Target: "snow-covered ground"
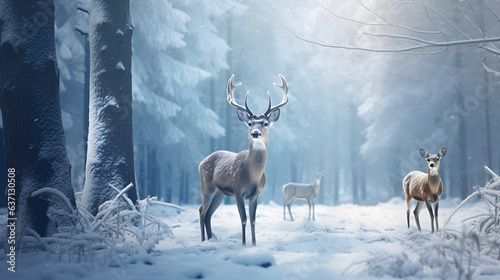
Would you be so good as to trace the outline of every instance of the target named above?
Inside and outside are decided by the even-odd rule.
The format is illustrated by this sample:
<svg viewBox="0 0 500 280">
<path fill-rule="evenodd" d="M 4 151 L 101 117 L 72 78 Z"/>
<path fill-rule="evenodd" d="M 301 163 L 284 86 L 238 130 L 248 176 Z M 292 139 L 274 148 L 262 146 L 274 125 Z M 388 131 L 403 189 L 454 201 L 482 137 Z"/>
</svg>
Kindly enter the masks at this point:
<svg viewBox="0 0 500 280">
<path fill-rule="evenodd" d="M 425 208 L 420 213 L 422 232 L 417 232 L 413 216 L 411 220 L 411 229 L 406 229 L 405 202 L 399 198 L 374 206 L 361 206 L 349 204 L 337 206 L 316 205 L 316 221 L 307 221 L 308 205 L 294 205 L 292 209 L 295 221 L 283 221 L 283 209 L 281 205 L 273 203 L 259 205 L 257 211 L 257 246 L 242 247 L 239 216 L 235 205 L 222 205 L 215 213 L 212 220 L 213 231 L 218 240 L 212 240 L 201 243 L 198 216 L 198 206 L 185 207 L 185 211 L 179 214 L 174 210 L 156 206 L 149 211 L 158 216 L 172 228 L 173 236 L 160 242 L 155 253 L 134 256 L 124 261 L 124 265 L 115 267 L 103 266 L 104 260 L 92 263 L 58 262 L 56 257 L 41 253 L 21 254 L 17 256 L 16 273 L 7 272 L 5 253 L 1 255 L 0 279 L 7 279 L 153 279 L 284 279 L 288 280 L 315 279 L 457 279 L 461 274 L 464 280 L 469 272 L 472 279 L 500 279 L 500 262 L 473 248 L 474 236 L 454 239 L 452 235 L 462 236 L 462 219 L 486 211 L 485 204 L 480 202 L 470 203 L 458 212 L 444 231 L 430 234 L 430 218 Z M 441 228 L 459 200 L 443 200 L 441 204 L 439 215 Z M 251 234 L 247 226 L 247 239 Z"/>
</svg>

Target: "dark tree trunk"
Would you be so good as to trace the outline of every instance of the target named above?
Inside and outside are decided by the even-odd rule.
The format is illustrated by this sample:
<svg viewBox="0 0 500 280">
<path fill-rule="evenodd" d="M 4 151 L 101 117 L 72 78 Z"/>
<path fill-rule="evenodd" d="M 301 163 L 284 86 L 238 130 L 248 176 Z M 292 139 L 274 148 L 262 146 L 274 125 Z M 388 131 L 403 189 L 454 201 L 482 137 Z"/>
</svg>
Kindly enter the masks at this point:
<svg viewBox="0 0 500 280">
<path fill-rule="evenodd" d="M 85 38 L 85 64 L 86 70 L 85 69 L 84 93 L 83 95 L 84 97 L 83 119 L 84 123 L 84 138 L 85 156 L 87 153 L 87 149 L 89 126 L 89 104 L 90 82 L 90 47 L 89 45 L 88 34 Z M 85 166 L 86 164 L 86 156 L 85 158 Z"/>
<path fill-rule="evenodd" d="M 116 193 L 109 185 L 122 189 L 131 183 L 135 186 L 127 192 L 128 197 L 135 203 L 138 198 L 134 166 L 132 120 L 132 100 L 131 61 L 132 53 L 131 42 L 133 27 L 130 11 L 130 0 L 93 0 L 89 11 L 90 17 L 89 39 L 90 43 L 90 70 L 89 131 L 85 186 L 83 192 L 82 203 L 91 213 L 96 214 L 100 205 L 104 202 L 114 197 Z"/>
<path fill-rule="evenodd" d="M 4 133 L 3 128 L 0 127 L 0 207 L 2 208 L 7 207 L 7 177 L 7 167 L 5 159 L 4 139 L 3 138 Z"/>
<path fill-rule="evenodd" d="M 0 103 L 4 127 L 5 149 L 7 168 L 14 174 L 15 184 L 15 216 L 17 220 L 16 228 L 20 237 L 26 228 L 30 228 L 42 236 L 46 236 L 56 232 L 56 223 L 62 226 L 69 225 L 67 218 L 51 222 L 46 214 L 50 208 L 70 212 L 59 198 L 49 194 L 31 197 L 34 191 L 48 187 L 62 192 L 70 201 L 71 207 L 76 208 L 74 194 L 71 182 L 71 166 L 68 159 L 61 114 L 59 90 L 59 74 L 56 61 L 54 23 L 54 1 L 30 1 L 4 0 L 0 2 L 2 7 L 0 23 Z"/>
</svg>

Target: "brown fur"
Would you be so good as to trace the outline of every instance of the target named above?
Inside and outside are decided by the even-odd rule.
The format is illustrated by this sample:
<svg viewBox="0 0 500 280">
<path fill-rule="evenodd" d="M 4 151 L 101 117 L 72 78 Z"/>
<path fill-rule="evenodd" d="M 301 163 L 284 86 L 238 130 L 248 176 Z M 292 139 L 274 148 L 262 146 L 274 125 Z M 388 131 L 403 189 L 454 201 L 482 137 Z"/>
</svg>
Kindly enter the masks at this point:
<svg viewBox="0 0 500 280">
<path fill-rule="evenodd" d="M 226 151 L 216 151 L 203 160 L 199 166 L 202 196 L 202 204 L 199 209 L 200 219 L 201 241 L 205 241 L 205 229 L 209 240 L 212 236 L 211 223 L 211 217 L 226 196 L 234 196 L 240 217 L 242 229 L 242 245 L 246 244 L 245 230 L 247 219 L 244 200 L 249 199 L 249 213 L 251 226 L 252 244 L 256 246 L 255 227 L 256 209 L 259 195 L 266 183 L 265 167 L 267 160 L 267 149 L 270 126 L 280 118 L 280 108 L 288 103 L 288 84 L 281 74 L 282 85 L 274 84 L 283 90 L 284 97 L 278 105 L 271 107 L 271 97 L 268 92 L 269 104 L 267 111 L 262 115 L 254 115 L 247 105 L 248 91 L 245 97 L 245 107 L 241 106 L 235 101 L 233 91 L 242 83 L 233 84 L 234 75 L 228 80 L 227 93 L 227 99 L 230 105 L 236 107 L 237 118 L 248 126 L 249 149 L 238 153 Z"/>
<path fill-rule="evenodd" d="M 412 171 L 403 179 L 403 185 L 407 207 L 407 221 L 408 229 L 410 226 L 410 211 L 412 199 L 416 199 L 417 203 L 414 210 L 415 221 L 419 230 L 421 230 L 418 216 L 422 205 L 424 202 L 428 210 L 431 220 L 431 229 L 434 233 L 434 219 L 436 226 L 436 230 L 439 230 L 438 219 L 438 214 L 439 200 L 443 192 L 443 185 L 440 177 L 439 166 L 440 160 L 446 153 L 446 149 L 444 146 L 437 155 L 430 155 L 423 149 L 420 150 L 422 157 L 426 159 L 428 164 L 428 172 Z M 434 213 L 431 206 L 431 205 L 434 204 Z"/>
</svg>

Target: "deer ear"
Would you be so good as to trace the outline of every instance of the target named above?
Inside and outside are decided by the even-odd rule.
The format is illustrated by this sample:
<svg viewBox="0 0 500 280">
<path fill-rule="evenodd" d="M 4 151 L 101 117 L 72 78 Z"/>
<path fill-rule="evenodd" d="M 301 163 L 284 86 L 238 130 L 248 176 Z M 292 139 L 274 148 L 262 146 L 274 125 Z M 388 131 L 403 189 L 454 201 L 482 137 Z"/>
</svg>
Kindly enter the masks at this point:
<svg viewBox="0 0 500 280">
<path fill-rule="evenodd" d="M 280 115 L 280 110 L 279 108 L 273 111 L 269 114 L 269 121 L 273 123 L 274 122 L 275 122 L 279 119 Z"/>
<path fill-rule="evenodd" d="M 249 121 L 250 117 L 246 111 L 242 109 L 238 108 L 236 108 L 237 115 L 239 120 L 242 122 L 247 123 Z"/>
<path fill-rule="evenodd" d="M 442 147 L 439 152 L 438 154 L 440 158 L 444 157 L 446 153 L 447 150 L 446 147 Z"/>
<path fill-rule="evenodd" d="M 420 155 L 424 158 L 430 157 L 429 156 L 429 155 L 427 151 L 425 149 L 421 148 L 418 150 L 420 151 Z"/>
</svg>

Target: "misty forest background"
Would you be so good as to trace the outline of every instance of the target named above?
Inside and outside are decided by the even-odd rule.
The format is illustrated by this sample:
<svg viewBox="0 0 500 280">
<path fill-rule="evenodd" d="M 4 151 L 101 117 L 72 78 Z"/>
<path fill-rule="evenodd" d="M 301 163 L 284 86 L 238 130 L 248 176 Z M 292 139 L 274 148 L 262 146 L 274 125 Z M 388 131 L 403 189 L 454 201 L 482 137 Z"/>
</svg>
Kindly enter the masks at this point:
<svg viewBox="0 0 500 280">
<path fill-rule="evenodd" d="M 140 198 L 157 195 L 160 200 L 177 204 L 201 204 L 198 166 L 201 160 L 215 150 L 223 149 L 237 152 L 248 148 L 247 127 L 238 121 L 234 108 L 227 103 L 225 88 L 230 75 L 235 74 L 235 81 L 244 83 L 235 93 L 238 103 L 243 103 L 244 92 L 250 90 L 249 105 L 255 113 L 263 113 L 267 105 L 266 90 L 270 91 L 276 103 L 282 94 L 272 83 L 279 82 L 278 74 L 282 74 L 290 84 L 290 100 L 270 132 L 266 187 L 259 198 L 261 203 L 284 201 L 281 185 L 290 182 L 313 182 L 312 170 L 325 172 L 317 202 L 332 205 L 343 203 L 371 204 L 403 196 L 401 179 L 411 170 L 425 170 L 425 163 L 417 151 L 421 146 L 434 154 L 444 145 L 448 150 L 440 169 L 445 188 L 444 197 L 466 197 L 475 185 L 483 185 L 490 179 L 483 169 L 484 164 L 496 171 L 500 170 L 500 97 L 498 93 L 500 74 L 499 54 L 488 49 L 490 44 L 462 44 L 455 46 L 437 46 L 407 51 L 383 51 L 411 45 L 414 41 L 366 35 L 379 32 L 422 38 L 429 41 L 464 40 L 498 34 L 500 22 L 492 1 L 462 1 L 457 6 L 455 0 L 433 1 L 425 8 L 417 2 L 411 9 L 395 1 L 370 1 L 368 8 L 363 1 L 234 1 L 230 0 L 188 1 L 134 1 L 130 3 L 134 26 L 132 40 L 133 53 L 132 60 L 133 128 L 136 179 Z M 60 91 L 62 114 L 68 154 L 72 166 L 71 179 L 75 192 L 82 191 L 84 184 L 88 118 L 88 40 L 74 28 L 87 28 L 89 19 L 87 14 L 77 10 L 77 1 L 55 0 L 55 28 L 57 60 L 60 71 Z M 7 181 L 5 159 L 2 154 L 0 188 L 4 189 Z M 369 52 L 344 49 L 345 45 L 367 48 Z M 324 47 L 299 40 L 296 35 L 304 39 L 331 46 Z M 415 30 L 431 30 L 440 32 L 422 33 Z M 234 199 L 226 197 L 226 203 L 234 203 Z"/>
</svg>

